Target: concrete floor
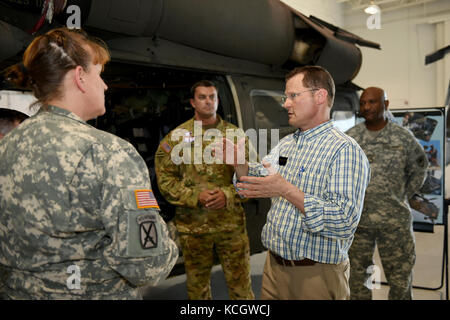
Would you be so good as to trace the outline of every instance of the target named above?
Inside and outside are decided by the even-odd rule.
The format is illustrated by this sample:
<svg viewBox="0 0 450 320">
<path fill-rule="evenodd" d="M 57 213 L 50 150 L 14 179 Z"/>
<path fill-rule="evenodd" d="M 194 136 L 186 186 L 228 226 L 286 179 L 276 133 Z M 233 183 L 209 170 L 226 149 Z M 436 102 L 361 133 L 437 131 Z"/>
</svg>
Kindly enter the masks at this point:
<svg viewBox="0 0 450 320">
<path fill-rule="evenodd" d="M 440 287 L 441 281 L 442 268 L 443 238 L 444 230 L 443 226 L 435 226 L 435 233 L 415 233 L 416 241 L 416 264 L 414 270 L 414 286 L 433 288 Z M 174 276 L 161 282 L 155 287 L 144 287 L 142 291 L 143 298 L 147 300 L 183 300 L 187 299 L 186 287 L 185 283 L 186 279 L 185 275 Z M 262 252 L 251 257 L 251 269 L 252 285 L 256 300 L 260 298 L 263 266 L 266 258 L 266 252 Z M 225 279 L 220 265 L 213 267 L 211 278 L 211 287 L 213 299 L 218 300 L 227 300 L 229 299 L 226 287 Z M 413 289 L 414 300 L 445 300 L 445 282 L 443 288 L 436 290 Z M 388 286 L 382 285 L 377 289 L 373 289 L 373 300 L 387 300 L 388 292 Z M 374 258 L 375 264 L 382 268 L 377 251 Z M 385 282 L 386 280 L 382 272 L 381 280 Z"/>
<path fill-rule="evenodd" d="M 145 300 L 183 300 L 187 299 L 186 284 L 186 277 L 184 274 L 178 276 L 172 277 L 165 280 L 155 287 L 143 287 L 142 294 Z M 211 274 L 211 293 L 214 300 L 229 300 L 225 278 L 220 265 L 217 265 L 213 267 Z M 251 277 L 253 290 L 256 299 L 259 299 L 262 282 L 262 273 L 266 255 L 266 251 L 262 253 L 256 254 L 251 256 Z"/>
<path fill-rule="evenodd" d="M 441 278 L 444 284 L 442 288 L 438 290 L 433 290 L 413 289 L 413 300 L 445 300 L 445 280 L 442 275 L 443 258 L 444 230 L 444 226 L 434 226 L 434 233 L 415 232 L 416 244 L 416 263 L 413 272 L 413 285 L 418 287 L 437 288 L 441 285 Z M 373 291 L 373 300 L 387 300 L 388 294 L 388 286 L 382 285 L 380 289 Z M 382 268 L 377 251 L 374 258 L 376 264 Z M 382 274 L 382 282 L 386 281 L 384 274 Z"/>
</svg>

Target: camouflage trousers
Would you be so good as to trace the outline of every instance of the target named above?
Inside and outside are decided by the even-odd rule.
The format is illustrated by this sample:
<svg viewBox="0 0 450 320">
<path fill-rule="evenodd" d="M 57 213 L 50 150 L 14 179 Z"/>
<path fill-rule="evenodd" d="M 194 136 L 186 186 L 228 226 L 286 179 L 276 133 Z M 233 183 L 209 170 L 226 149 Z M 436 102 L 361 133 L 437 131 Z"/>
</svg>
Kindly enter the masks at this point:
<svg viewBox="0 0 450 320">
<path fill-rule="evenodd" d="M 370 266 L 374 265 L 373 257 L 376 245 L 377 246 L 383 268 L 389 287 L 389 300 L 412 300 L 412 272 L 416 258 L 415 251 L 415 242 L 412 228 L 403 228 L 386 226 L 369 228 L 359 227 L 356 232 L 354 240 L 349 251 L 349 256 L 351 265 L 350 274 L 350 288 L 352 300 L 372 300 L 372 291 L 366 287 L 366 282 L 370 277 Z"/>
<path fill-rule="evenodd" d="M 216 252 L 223 269 L 228 289 L 230 299 L 249 300 L 255 298 L 251 287 L 250 268 L 250 257 L 249 242 L 245 226 L 243 226 L 234 231 L 209 234 L 179 234 L 181 249 L 183 254 L 187 280 L 187 284 L 188 298 L 192 300 L 202 300 L 211 299 L 210 279 L 211 271 L 214 261 L 214 251 Z"/>
</svg>

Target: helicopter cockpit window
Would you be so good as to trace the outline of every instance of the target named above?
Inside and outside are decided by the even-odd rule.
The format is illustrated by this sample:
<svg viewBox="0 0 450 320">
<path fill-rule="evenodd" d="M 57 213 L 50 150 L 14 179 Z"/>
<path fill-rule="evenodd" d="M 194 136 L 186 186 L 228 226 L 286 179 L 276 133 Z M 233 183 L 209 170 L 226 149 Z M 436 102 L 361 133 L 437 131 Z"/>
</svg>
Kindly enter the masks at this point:
<svg viewBox="0 0 450 320">
<path fill-rule="evenodd" d="M 345 111 L 337 110 L 332 113 L 332 118 L 335 126 L 341 130 L 343 132 L 344 132 L 355 126 L 356 120 L 355 113 L 351 111 Z"/>
<path fill-rule="evenodd" d="M 255 113 L 256 130 L 263 129 L 279 129 L 279 139 L 280 139 L 289 134 L 296 131 L 296 128 L 290 126 L 288 122 L 289 120 L 288 113 L 286 109 L 282 107 L 282 98 L 284 94 L 280 91 L 260 90 L 252 90 L 250 94 L 252 103 Z M 268 137 L 270 140 L 270 133 L 268 133 Z"/>
</svg>

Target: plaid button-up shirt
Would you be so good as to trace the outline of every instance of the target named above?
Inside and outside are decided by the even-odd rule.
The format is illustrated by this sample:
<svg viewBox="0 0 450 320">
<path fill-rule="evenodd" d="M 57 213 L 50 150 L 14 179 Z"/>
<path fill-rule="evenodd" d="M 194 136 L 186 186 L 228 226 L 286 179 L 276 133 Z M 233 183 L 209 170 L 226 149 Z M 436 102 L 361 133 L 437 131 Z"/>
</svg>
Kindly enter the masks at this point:
<svg viewBox="0 0 450 320">
<path fill-rule="evenodd" d="M 364 199 L 365 191 L 370 179 L 370 170 L 369 163 L 363 151 L 355 141 L 333 126 L 332 120 L 307 131 L 298 131 L 283 138 L 279 143 L 264 160 L 271 163 L 272 168 L 276 169 L 286 180 L 296 186 L 305 193 L 304 202 L 305 215 L 295 206 L 282 197 L 272 198 L 272 204 L 267 216 L 267 221 L 262 232 L 262 241 L 265 247 L 286 259 L 295 260 L 306 258 L 323 263 L 337 264 L 347 259 L 350 246 L 361 215 Z M 267 170 L 260 164 L 249 164 L 249 176 L 263 176 L 267 174 Z M 284 165 L 279 165 L 279 156 L 287 159 Z"/>
</svg>

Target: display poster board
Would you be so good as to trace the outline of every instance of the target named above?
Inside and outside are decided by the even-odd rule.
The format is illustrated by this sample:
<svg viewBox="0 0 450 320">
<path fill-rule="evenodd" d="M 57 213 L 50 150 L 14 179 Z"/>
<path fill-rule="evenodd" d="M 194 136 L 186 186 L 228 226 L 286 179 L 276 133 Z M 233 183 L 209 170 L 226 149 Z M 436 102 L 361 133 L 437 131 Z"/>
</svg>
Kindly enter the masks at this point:
<svg viewBox="0 0 450 320">
<path fill-rule="evenodd" d="M 413 221 L 415 225 L 415 230 L 417 225 L 427 225 L 443 224 L 445 188 L 444 174 L 445 166 L 445 139 L 446 135 L 445 128 L 446 120 L 445 108 L 425 108 L 423 109 L 391 109 L 395 122 L 411 131 L 422 146 L 427 156 L 429 164 L 425 181 L 419 193 L 410 200 L 411 211 L 413 216 Z"/>
</svg>

